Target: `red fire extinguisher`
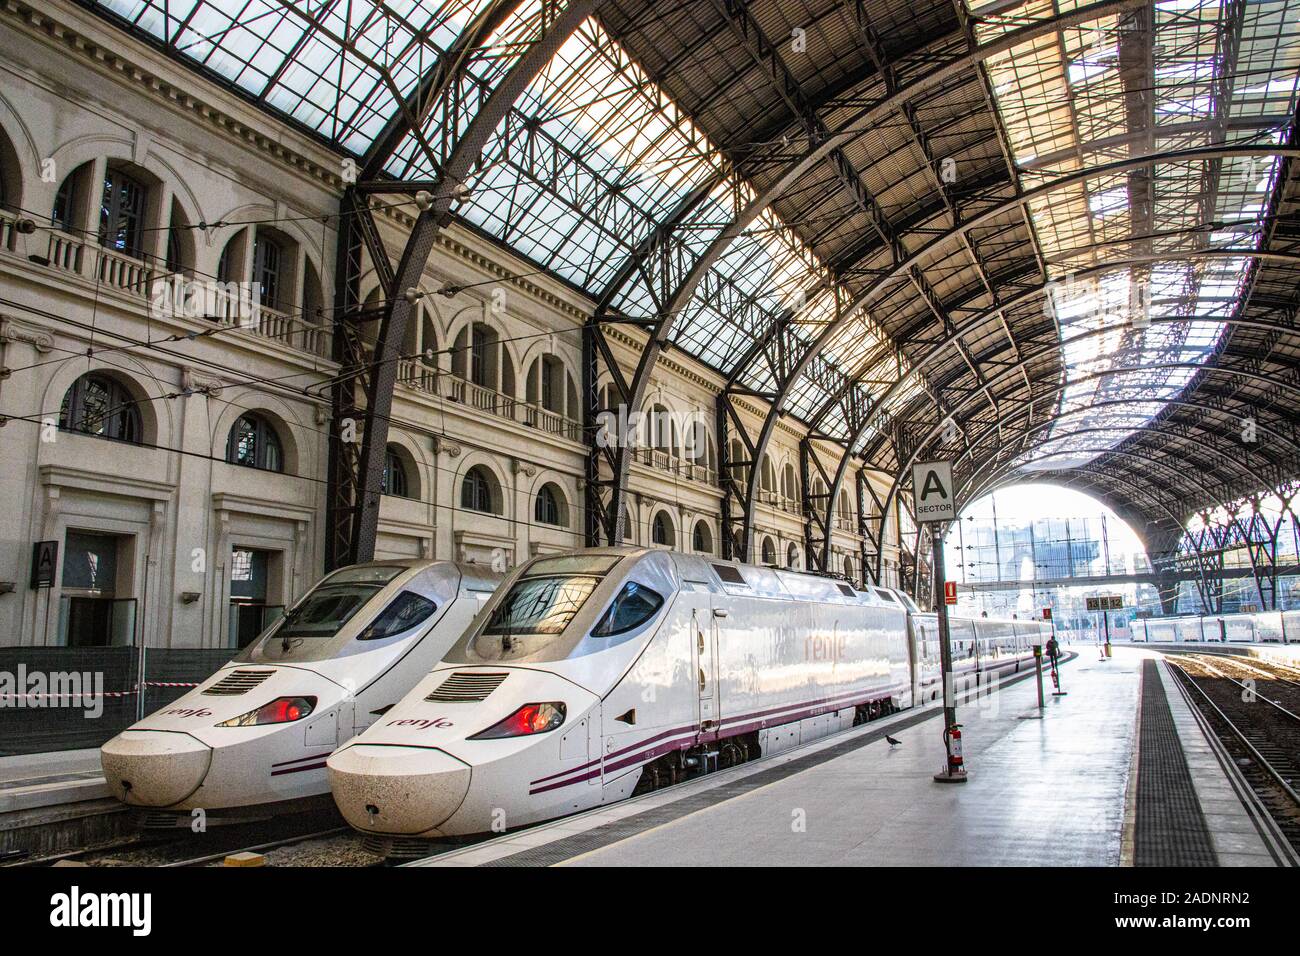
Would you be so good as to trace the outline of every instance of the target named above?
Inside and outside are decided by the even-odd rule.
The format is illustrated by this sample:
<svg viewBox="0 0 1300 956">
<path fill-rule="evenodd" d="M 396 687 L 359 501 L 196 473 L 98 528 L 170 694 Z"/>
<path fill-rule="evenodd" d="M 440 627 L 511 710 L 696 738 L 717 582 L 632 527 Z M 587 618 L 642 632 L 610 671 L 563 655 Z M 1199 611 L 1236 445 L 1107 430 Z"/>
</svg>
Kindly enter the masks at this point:
<svg viewBox="0 0 1300 956">
<path fill-rule="evenodd" d="M 946 732 L 946 744 L 949 760 L 949 768 L 954 771 L 964 769 L 962 750 L 962 742 L 961 725 L 953 724 Z"/>
</svg>

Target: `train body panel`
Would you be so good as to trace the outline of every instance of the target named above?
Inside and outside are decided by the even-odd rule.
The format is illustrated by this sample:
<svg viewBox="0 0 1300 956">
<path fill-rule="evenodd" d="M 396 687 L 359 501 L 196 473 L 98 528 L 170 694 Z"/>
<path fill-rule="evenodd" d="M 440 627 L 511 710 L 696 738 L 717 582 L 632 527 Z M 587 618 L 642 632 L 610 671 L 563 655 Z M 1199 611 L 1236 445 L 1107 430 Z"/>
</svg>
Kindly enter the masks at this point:
<svg viewBox="0 0 1300 956">
<path fill-rule="evenodd" d="M 361 564 L 328 576 L 232 661 L 181 698 L 144 718 L 104 745 L 100 754 L 106 779 L 117 798 L 131 805 L 178 810 L 220 810 L 269 804 L 323 794 L 329 788 L 324 765 L 329 754 L 401 700 L 471 623 L 500 577 L 448 563 L 418 560 Z"/>
<path fill-rule="evenodd" d="M 928 646 L 919 655 L 908 634 L 913 609 L 888 589 L 861 590 L 824 578 L 656 550 L 596 549 L 567 556 L 539 558 L 517 569 L 438 667 L 395 708 L 328 759 L 332 792 L 347 821 L 365 833 L 435 837 L 472 834 L 527 825 L 623 798 L 668 765 L 671 771 L 770 753 L 843 729 L 864 716 L 913 703 L 915 675 L 930 663 Z M 983 660 L 998 668 L 1028 655 L 1028 642 L 1009 625 L 994 635 Z M 980 631 L 997 622 L 973 622 L 962 630 L 971 671 L 981 667 Z"/>
</svg>

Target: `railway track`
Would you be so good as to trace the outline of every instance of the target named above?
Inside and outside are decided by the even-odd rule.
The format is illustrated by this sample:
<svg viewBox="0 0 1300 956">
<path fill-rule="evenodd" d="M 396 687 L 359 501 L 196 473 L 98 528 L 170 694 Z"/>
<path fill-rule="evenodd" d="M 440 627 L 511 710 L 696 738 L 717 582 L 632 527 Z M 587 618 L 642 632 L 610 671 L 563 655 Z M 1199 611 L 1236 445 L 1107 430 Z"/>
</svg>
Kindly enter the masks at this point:
<svg viewBox="0 0 1300 956">
<path fill-rule="evenodd" d="M 1288 687 L 1290 680 L 1279 686 L 1260 687 L 1259 675 L 1268 673 L 1253 660 L 1246 665 L 1215 656 L 1211 661 L 1194 655 L 1167 658 L 1192 704 L 1197 708 L 1223 744 L 1240 773 L 1293 849 L 1300 850 L 1300 712 L 1287 706 L 1293 693 L 1300 702 L 1300 686 Z M 1249 676 L 1242 680 L 1227 672 L 1234 669 Z M 1278 680 L 1269 674 L 1268 681 Z"/>
<path fill-rule="evenodd" d="M 382 859 L 377 858 L 360 863 L 342 862 L 354 853 L 361 852 L 361 837 L 345 826 L 270 841 L 245 847 L 235 851 L 222 851 L 185 859 L 175 860 L 160 865 L 165 868 L 201 867 L 219 863 L 235 852 L 251 852 L 269 856 L 273 851 L 286 850 L 295 851 L 271 860 L 272 865 L 308 866 L 317 865 L 340 866 L 382 866 Z"/>
<path fill-rule="evenodd" d="M 221 863 L 228 856 L 243 852 L 265 854 L 268 865 L 311 866 L 372 866 L 382 863 L 382 859 L 366 852 L 359 834 L 354 834 L 335 813 L 322 822 L 320 813 L 297 812 L 260 821 L 217 826 L 203 833 L 180 832 L 172 834 L 157 830 L 142 830 L 139 839 L 126 844 L 62 854 L 40 860 L 28 861 L 21 865 L 36 866 L 68 861 L 96 867 L 134 866 L 166 867 L 196 867 Z"/>
</svg>

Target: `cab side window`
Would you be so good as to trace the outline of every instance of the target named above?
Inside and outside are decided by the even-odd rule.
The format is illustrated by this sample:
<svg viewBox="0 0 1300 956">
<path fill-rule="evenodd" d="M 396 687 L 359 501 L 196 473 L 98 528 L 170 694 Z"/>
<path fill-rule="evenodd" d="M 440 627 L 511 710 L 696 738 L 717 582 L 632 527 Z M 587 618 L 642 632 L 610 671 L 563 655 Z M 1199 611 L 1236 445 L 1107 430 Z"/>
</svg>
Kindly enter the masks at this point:
<svg viewBox="0 0 1300 956">
<path fill-rule="evenodd" d="M 400 593 L 375 620 L 358 635 L 358 640 L 365 641 L 382 639 L 402 633 L 421 623 L 434 613 L 436 605 L 433 601 L 412 592 L 407 591 Z"/>
<path fill-rule="evenodd" d="M 633 582 L 628 582 L 619 593 L 592 632 L 593 636 L 603 637 L 614 636 L 628 631 L 648 621 L 663 604 L 663 597 L 646 586 Z"/>
</svg>

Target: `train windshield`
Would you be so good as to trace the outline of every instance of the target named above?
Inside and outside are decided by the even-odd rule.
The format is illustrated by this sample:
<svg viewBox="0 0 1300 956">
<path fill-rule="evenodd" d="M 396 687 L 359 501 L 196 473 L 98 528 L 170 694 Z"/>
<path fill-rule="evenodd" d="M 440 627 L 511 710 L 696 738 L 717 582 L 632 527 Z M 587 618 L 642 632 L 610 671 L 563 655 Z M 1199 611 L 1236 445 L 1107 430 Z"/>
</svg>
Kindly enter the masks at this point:
<svg viewBox="0 0 1300 956">
<path fill-rule="evenodd" d="M 546 575 L 525 577 L 518 581 L 493 612 L 484 629 L 483 634 L 506 637 L 520 635 L 561 635 L 584 605 L 600 582 L 601 578 L 593 575 Z"/>
<path fill-rule="evenodd" d="M 381 606 L 377 600 L 391 582 L 409 569 L 401 566 L 382 565 L 348 567 L 328 576 L 259 637 L 236 656 L 235 660 L 242 662 L 310 661 L 329 659 L 342 650 L 339 639 L 351 621 L 365 625 L 355 637 L 359 641 L 377 641 L 408 632 L 431 617 L 437 609 L 436 602 L 405 589 Z M 344 639 L 343 646 L 352 643 Z"/>
<path fill-rule="evenodd" d="M 334 584 L 327 582 L 315 590 L 285 615 L 276 637 L 281 639 L 304 638 L 331 638 L 367 603 L 383 588 L 379 585 L 361 584 Z"/>
</svg>

